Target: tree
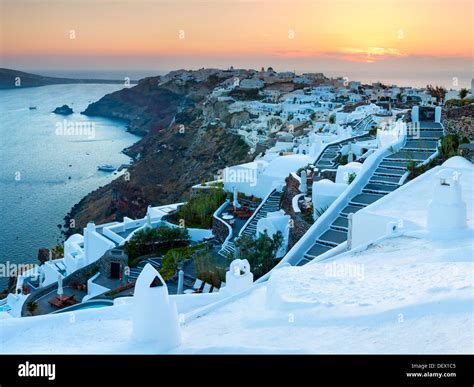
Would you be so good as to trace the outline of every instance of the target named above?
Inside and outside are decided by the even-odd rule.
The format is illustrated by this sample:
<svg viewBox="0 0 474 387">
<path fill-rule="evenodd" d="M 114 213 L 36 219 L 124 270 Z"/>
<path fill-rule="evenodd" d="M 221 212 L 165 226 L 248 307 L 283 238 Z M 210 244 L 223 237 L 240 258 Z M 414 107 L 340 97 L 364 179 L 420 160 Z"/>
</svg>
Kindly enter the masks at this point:
<svg viewBox="0 0 474 387">
<path fill-rule="evenodd" d="M 336 119 L 335 115 L 331 115 L 328 120 L 329 120 L 330 125 L 331 124 L 335 124 Z"/>
<path fill-rule="evenodd" d="M 128 255 L 130 266 L 134 266 L 135 259 L 141 256 L 152 253 L 157 253 L 160 249 L 177 247 L 189 244 L 189 234 L 187 228 L 161 226 L 156 228 L 146 228 L 136 232 L 130 240 L 125 243 L 124 248 L 125 253 Z"/>
<path fill-rule="evenodd" d="M 225 272 L 226 274 L 225 266 L 219 264 L 218 260 L 215 254 L 211 254 L 208 247 L 197 252 L 194 261 L 195 263 L 196 277 L 200 279 L 217 287 L 220 286 L 221 282 L 225 281 Z M 232 261 L 232 258 L 228 259 Z"/>
<path fill-rule="evenodd" d="M 265 229 L 265 232 L 259 235 L 259 237 L 255 239 L 251 237 L 245 236 L 235 241 L 236 246 L 240 249 L 241 257 L 243 259 L 247 259 L 249 262 L 255 277 L 258 278 L 270 271 L 273 267 L 276 254 L 283 244 L 283 234 L 279 231 L 270 237 Z"/>
<path fill-rule="evenodd" d="M 433 86 L 430 84 L 431 85 L 427 85 L 427 90 L 428 94 L 435 98 L 436 98 L 437 103 L 439 103 L 444 100 L 447 91 L 444 87 L 440 86 Z"/>
<path fill-rule="evenodd" d="M 459 92 L 460 99 L 463 99 L 468 95 L 469 91 L 468 89 L 464 88 L 462 88 Z"/>
</svg>

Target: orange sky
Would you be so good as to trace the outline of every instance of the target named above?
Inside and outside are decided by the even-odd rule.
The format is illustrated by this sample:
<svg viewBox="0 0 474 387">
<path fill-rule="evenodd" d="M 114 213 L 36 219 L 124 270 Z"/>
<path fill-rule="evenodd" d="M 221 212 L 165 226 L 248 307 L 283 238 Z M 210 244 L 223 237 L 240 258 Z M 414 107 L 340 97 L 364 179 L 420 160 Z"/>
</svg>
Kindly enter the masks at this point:
<svg viewBox="0 0 474 387">
<path fill-rule="evenodd" d="M 291 1 L 265 0 L 179 0 L 171 1 L 149 0 L 61 0 L 1 0 L 1 60 L 9 65 L 15 61 L 37 60 L 47 66 L 53 66 L 66 58 L 73 58 L 78 67 L 89 64 L 104 66 L 113 62 L 113 58 L 136 57 L 135 67 L 146 68 L 148 58 L 166 58 L 168 66 L 186 67 L 181 58 L 186 58 L 190 65 L 199 63 L 199 58 L 263 58 L 302 61 L 309 58 L 350 62 L 373 63 L 387 60 L 420 57 L 460 59 L 472 64 L 473 50 L 473 2 L 466 0 L 295 0 Z M 71 29 L 75 31 L 75 40 L 69 37 Z M 180 40 L 180 30 L 185 36 Z"/>
</svg>

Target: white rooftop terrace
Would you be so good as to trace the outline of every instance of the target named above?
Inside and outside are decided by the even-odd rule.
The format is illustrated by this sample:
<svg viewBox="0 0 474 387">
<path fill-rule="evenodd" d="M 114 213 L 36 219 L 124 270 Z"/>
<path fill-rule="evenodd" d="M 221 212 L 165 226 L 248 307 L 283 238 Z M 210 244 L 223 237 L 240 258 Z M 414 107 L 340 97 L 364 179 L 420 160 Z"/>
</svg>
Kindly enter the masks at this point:
<svg viewBox="0 0 474 387">
<path fill-rule="evenodd" d="M 171 353 L 470 353 L 474 353 L 473 285 L 472 238 L 464 234 L 448 242 L 407 237 L 387 239 L 374 244 L 364 251 L 350 252 L 323 263 L 311 264 L 301 267 L 285 267 L 274 272 L 270 281 L 254 287 L 247 293 L 219 307 L 209 308 L 208 313 L 188 321 L 188 316 L 197 315 L 190 310 L 183 315 L 185 323 L 181 325 L 182 344 Z M 156 348 L 150 343 L 136 343 L 132 338 L 132 304 L 124 304 L 110 307 L 76 311 L 73 320 L 68 313 L 30 318 L 1 320 L 0 352 L 5 353 L 156 353 Z"/>
<path fill-rule="evenodd" d="M 421 228 L 427 215 L 426 204 L 431 197 L 433 185 L 427 173 L 407 184 L 405 190 L 413 190 L 414 196 L 405 204 L 395 199 L 380 207 L 378 211 L 388 211 L 396 218 L 410 218 L 420 226 L 416 232 L 410 228 L 393 237 L 374 238 L 370 243 L 321 262 L 314 262 L 302 267 L 285 266 L 272 272 L 270 280 L 254 286 L 239 295 L 217 301 L 202 295 L 175 296 L 179 312 L 182 316 L 181 332 L 183 341 L 171 353 L 440 353 L 474 353 L 474 272 L 472 206 L 472 171 L 467 163 L 454 159 L 443 166 L 462 172 L 460 182 L 468 214 L 467 228 L 445 233 L 441 236 Z M 20 319 L 10 318 L 0 319 L 0 352 L 5 353 L 157 353 L 157 347 L 151 343 L 137 343 L 133 338 L 132 310 L 133 298 L 128 298 L 121 304 L 110 307 L 75 311 L 73 319 L 69 313 Z"/>
<path fill-rule="evenodd" d="M 353 247 L 385 235 L 386 227 L 389 222 L 398 222 L 403 229 L 412 231 L 425 229 L 427 222 L 427 213 L 435 186 L 439 180 L 437 174 L 444 169 L 451 169 L 457 173 L 462 199 L 466 206 L 466 221 L 469 228 L 474 229 L 474 165 L 460 157 L 453 157 L 440 166 L 433 168 L 368 206 L 355 213 L 353 223 Z"/>
</svg>

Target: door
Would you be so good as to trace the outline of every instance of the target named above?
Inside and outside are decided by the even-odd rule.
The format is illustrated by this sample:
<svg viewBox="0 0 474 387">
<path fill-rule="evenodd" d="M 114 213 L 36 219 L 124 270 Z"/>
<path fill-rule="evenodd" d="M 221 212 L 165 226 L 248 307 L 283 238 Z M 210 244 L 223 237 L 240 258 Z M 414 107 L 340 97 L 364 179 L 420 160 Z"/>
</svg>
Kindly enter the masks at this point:
<svg viewBox="0 0 474 387">
<path fill-rule="evenodd" d="M 110 271 L 110 278 L 115 279 L 120 279 L 120 270 L 121 266 L 120 263 L 116 262 L 111 262 Z"/>
</svg>

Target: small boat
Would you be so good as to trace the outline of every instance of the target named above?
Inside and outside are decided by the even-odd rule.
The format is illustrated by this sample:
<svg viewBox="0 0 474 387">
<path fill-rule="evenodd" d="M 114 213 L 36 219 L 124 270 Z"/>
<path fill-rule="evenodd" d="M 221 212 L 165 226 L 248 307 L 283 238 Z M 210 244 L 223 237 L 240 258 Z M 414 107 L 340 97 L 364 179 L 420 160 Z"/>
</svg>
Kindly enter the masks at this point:
<svg viewBox="0 0 474 387">
<path fill-rule="evenodd" d="M 116 170 L 116 168 L 109 164 L 105 164 L 97 167 L 98 170 L 101 171 L 112 172 Z"/>
<path fill-rule="evenodd" d="M 37 106 L 31 105 L 29 106 L 29 110 L 36 110 L 37 108 Z"/>
</svg>

